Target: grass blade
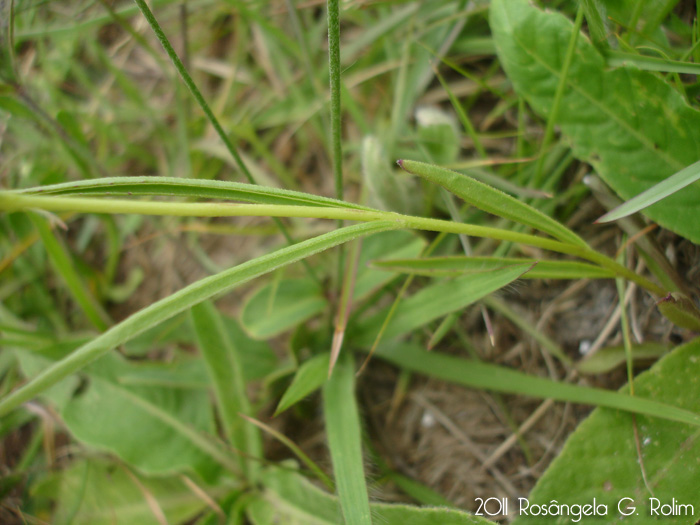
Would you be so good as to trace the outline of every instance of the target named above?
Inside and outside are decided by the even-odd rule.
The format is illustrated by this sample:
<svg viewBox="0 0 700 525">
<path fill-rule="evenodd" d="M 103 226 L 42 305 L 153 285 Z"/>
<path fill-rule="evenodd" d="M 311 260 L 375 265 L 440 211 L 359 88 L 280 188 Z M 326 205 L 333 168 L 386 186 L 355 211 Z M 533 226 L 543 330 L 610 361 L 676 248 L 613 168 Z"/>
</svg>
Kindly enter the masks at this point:
<svg viewBox="0 0 700 525">
<path fill-rule="evenodd" d="M 31 212 L 30 217 L 39 234 L 53 266 L 64 281 L 73 297 L 90 321 L 98 330 L 102 331 L 112 324 L 108 315 L 88 289 L 78 274 L 67 251 L 55 237 L 45 219 Z"/>
<path fill-rule="evenodd" d="M 209 106 L 167 38 L 152 12 L 144 0 L 134 0 L 140 10 L 168 55 L 179 74 L 211 124 L 233 158 L 241 171 L 250 183 L 255 183 L 255 180 L 220 124 L 218 120 L 214 115 Z"/>
<path fill-rule="evenodd" d="M 679 61 L 662 58 L 616 51 L 610 51 L 605 54 L 608 66 L 617 66 L 638 68 L 642 70 L 675 73 L 679 73 L 696 75 L 700 74 L 700 64 L 684 61 Z"/>
<path fill-rule="evenodd" d="M 240 349 L 236 348 L 227 334 L 221 317 L 213 304 L 209 301 L 205 301 L 192 307 L 191 315 L 197 336 L 198 343 L 212 381 L 221 418 L 226 436 L 233 447 L 243 452 L 249 458 L 262 458 L 262 444 L 259 431 L 253 426 L 244 423 L 239 414 L 253 416 L 250 403 L 247 396 L 241 364 Z M 260 466 L 257 460 L 240 457 L 241 468 L 246 478 L 254 482 L 258 477 Z"/>
<path fill-rule="evenodd" d="M 36 377 L 0 401 L 0 416 L 9 412 L 64 378 L 76 372 L 105 353 L 150 328 L 203 301 L 231 290 L 237 286 L 250 280 L 281 267 L 301 260 L 321 251 L 362 236 L 396 228 L 397 224 L 386 221 L 378 221 L 350 226 L 292 245 L 198 281 L 159 301 L 139 311 L 81 347 L 66 358 L 51 366 Z"/>
<path fill-rule="evenodd" d="M 401 336 L 452 312 L 460 310 L 517 279 L 532 266 L 527 264 L 518 264 L 478 274 L 466 275 L 433 284 L 424 288 L 398 305 L 392 319 L 386 327 L 383 336 L 385 340 Z M 357 337 L 353 339 L 353 343 L 364 346 L 372 344 L 376 335 L 382 328 L 387 316 L 387 311 L 383 310 L 360 322 L 356 328 Z"/>
<path fill-rule="evenodd" d="M 323 389 L 324 413 L 327 433 L 336 484 L 344 518 L 347 525 L 366 525 L 371 523 L 368 494 L 363 467 L 360 420 L 355 398 L 353 360 L 349 354 L 343 354 L 336 366 L 333 374 Z"/>
<path fill-rule="evenodd" d="M 135 176 L 131 177 L 113 177 L 56 184 L 22 190 L 16 193 L 63 195 L 103 195 L 108 196 L 127 195 L 131 196 L 152 195 L 206 198 L 224 200 L 232 200 L 264 204 L 294 204 L 310 206 L 326 206 L 370 210 L 371 208 L 343 201 L 301 192 L 236 182 L 152 176 Z"/>
<path fill-rule="evenodd" d="M 428 352 L 417 346 L 408 344 L 383 345 L 376 350 L 378 356 L 406 369 L 473 388 L 509 393 L 516 393 L 540 398 L 606 407 L 684 423 L 700 427 L 700 415 L 668 404 L 601 389 L 556 382 L 539 377 L 535 377 L 500 366 L 463 359 L 435 352 Z"/>
<path fill-rule="evenodd" d="M 550 217 L 530 206 L 498 190 L 465 175 L 436 166 L 420 162 L 408 160 L 399 160 L 398 164 L 405 170 L 429 181 L 440 185 L 466 202 L 486 212 L 529 226 L 546 233 L 563 242 L 583 247 L 588 246 L 579 236 Z"/>
<path fill-rule="evenodd" d="M 595 223 L 602 223 L 611 222 L 628 216 L 642 210 L 690 185 L 700 179 L 700 160 L 658 183 L 597 219 Z"/>
</svg>

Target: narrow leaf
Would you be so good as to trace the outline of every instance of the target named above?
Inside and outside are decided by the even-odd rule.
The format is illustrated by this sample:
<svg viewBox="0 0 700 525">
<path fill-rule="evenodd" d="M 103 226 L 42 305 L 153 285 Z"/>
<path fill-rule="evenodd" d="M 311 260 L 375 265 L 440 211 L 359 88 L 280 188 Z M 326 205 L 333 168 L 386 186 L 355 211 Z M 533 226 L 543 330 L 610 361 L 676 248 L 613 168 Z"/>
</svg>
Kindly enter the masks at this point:
<svg viewBox="0 0 700 525">
<path fill-rule="evenodd" d="M 516 264 L 528 264 L 533 267 L 521 277 L 528 279 L 572 279 L 595 278 L 612 278 L 616 275 L 612 271 L 591 264 L 574 261 L 540 260 L 523 258 L 499 257 L 483 257 L 445 256 L 439 257 L 404 259 L 389 259 L 372 262 L 374 267 L 385 270 L 429 276 L 453 276 L 461 274 L 478 273 L 504 268 Z"/>
<path fill-rule="evenodd" d="M 628 216 L 644 209 L 679 191 L 700 179 L 700 160 L 655 185 L 605 214 L 594 222 L 601 223 L 611 222 Z"/>
<path fill-rule="evenodd" d="M 232 447 L 243 453 L 240 458 L 240 466 L 246 478 L 255 481 L 258 475 L 259 464 L 256 458 L 262 458 L 262 444 L 259 432 L 256 428 L 243 422 L 239 414 L 253 415 L 250 403 L 247 396 L 240 354 L 242 350 L 235 346 L 226 332 L 221 316 L 210 301 L 205 301 L 191 308 L 191 317 L 196 331 L 200 349 L 213 384 L 218 408 L 226 435 Z"/>
<path fill-rule="evenodd" d="M 132 177 L 112 177 L 56 184 L 21 190 L 17 193 L 64 195 L 99 195 L 122 196 L 154 195 L 192 197 L 250 202 L 262 204 L 293 204 L 309 206 L 325 206 L 369 210 L 370 208 L 338 200 L 306 193 L 237 182 L 169 177 L 134 176 Z"/>
<path fill-rule="evenodd" d="M 651 71 L 679 73 L 696 75 L 700 74 L 700 64 L 691 62 L 671 60 L 669 59 L 644 55 L 623 52 L 621 51 L 610 51 L 605 54 L 609 66 L 633 67 L 642 70 Z"/>
<path fill-rule="evenodd" d="M 401 303 L 397 308 L 384 333 L 384 340 L 394 338 L 408 333 L 434 320 L 461 309 L 517 279 L 532 266 L 528 264 L 516 264 L 511 266 L 477 274 L 467 274 L 451 280 L 446 280 L 426 287 Z M 359 323 L 355 328 L 352 339 L 353 343 L 364 346 L 372 344 L 387 315 L 386 309 Z"/>
<path fill-rule="evenodd" d="M 196 282 L 165 298 L 141 310 L 81 347 L 69 356 L 50 367 L 42 373 L 0 401 L 0 415 L 4 415 L 35 396 L 62 379 L 76 372 L 92 361 L 144 331 L 205 300 L 229 291 L 241 284 L 278 268 L 301 260 L 326 249 L 362 236 L 392 229 L 398 225 L 384 220 L 346 227 L 296 244 L 247 262 Z"/>
<path fill-rule="evenodd" d="M 609 372 L 626 361 L 625 347 L 621 346 L 615 346 L 601 349 L 589 357 L 586 357 L 576 364 L 576 369 L 580 372 L 586 374 L 600 374 Z M 669 347 L 665 345 L 657 343 L 646 343 L 632 346 L 632 356 L 635 361 L 650 360 L 656 360 L 661 357 L 669 351 Z"/>
<path fill-rule="evenodd" d="M 419 176 L 429 181 L 440 185 L 466 202 L 484 211 L 531 227 L 546 233 L 563 242 L 583 247 L 588 246 L 579 236 L 547 215 L 507 194 L 470 177 L 444 168 L 420 162 L 408 160 L 399 160 L 398 164 L 408 172 Z"/>
<path fill-rule="evenodd" d="M 509 393 L 516 393 L 541 398 L 607 407 L 646 415 L 700 427 L 700 415 L 682 408 L 639 396 L 632 397 L 628 395 L 601 389 L 556 382 L 543 378 L 531 376 L 505 367 L 464 359 L 434 352 L 428 352 L 417 346 L 408 344 L 381 345 L 377 350 L 378 356 L 406 369 L 473 388 Z"/>
<path fill-rule="evenodd" d="M 55 237 L 45 219 L 33 213 L 29 215 L 40 236 L 54 268 L 64 281 L 68 289 L 87 317 L 98 330 L 105 330 L 111 323 L 109 317 L 87 287 L 77 272 L 66 249 Z"/>
<path fill-rule="evenodd" d="M 323 403 L 326 428 L 336 485 L 344 519 L 347 525 L 366 525 L 371 523 L 368 494 L 363 467 L 360 420 L 355 395 L 354 373 L 352 356 L 346 353 L 341 356 L 331 377 L 327 382 L 323 390 Z"/>
</svg>

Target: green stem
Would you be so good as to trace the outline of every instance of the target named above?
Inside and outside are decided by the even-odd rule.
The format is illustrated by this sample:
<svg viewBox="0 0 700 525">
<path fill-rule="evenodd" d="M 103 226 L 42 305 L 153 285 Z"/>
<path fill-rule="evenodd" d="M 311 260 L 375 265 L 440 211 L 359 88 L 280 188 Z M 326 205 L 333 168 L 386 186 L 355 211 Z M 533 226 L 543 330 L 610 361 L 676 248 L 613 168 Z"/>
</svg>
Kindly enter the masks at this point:
<svg viewBox="0 0 700 525">
<path fill-rule="evenodd" d="M 533 186 L 539 188 L 541 181 L 545 155 L 554 134 L 554 127 L 558 118 L 559 111 L 564 94 L 567 87 L 567 81 L 568 74 L 575 52 L 577 39 L 581 29 L 584 17 L 584 11 L 582 5 L 580 5 L 576 17 L 572 34 L 568 46 L 557 87 L 548 119 L 535 170 L 535 175 L 533 178 Z"/>
<path fill-rule="evenodd" d="M 400 214 L 386 211 L 339 208 L 334 207 L 227 203 L 194 203 L 147 201 L 134 201 L 115 199 L 39 196 L 0 192 L 0 211 L 11 212 L 39 209 L 55 212 L 108 213 L 132 213 L 146 215 L 191 216 L 218 217 L 233 216 L 287 217 L 361 221 L 389 221 L 397 223 L 396 227 L 467 235 L 533 246 L 586 259 L 614 272 L 618 276 L 626 278 L 658 296 L 663 296 L 667 293 L 663 288 L 604 255 L 586 246 L 570 244 L 548 238 L 496 228 Z"/>
<path fill-rule="evenodd" d="M 138 7 L 149 24 L 184 82 L 217 133 L 239 168 L 250 183 L 257 184 L 253 176 L 245 164 L 215 116 L 177 54 L 173 48 L 164 32 L 144 0 L 134 0 Z"/>
<path fill-rule="evenodd" d="M 250 183 L 258 184 L 234 146 L 226 134 L 190 75 L 167 38 L 152 12 L 144 0 L 134 0 L 140 10 L 146 19 L 186 85 L 222 141 L 238 167 Z M 295 242 L 291 237 L 281 221 L 275 220 L 277 226 L 289 245 Z M 309 275 L 318 282 L 318 278 L 306 261 L 303 261 Z"/>
<path fill-rule="evenodd" d="M 340 53 L 340 33 L 339 0 L 328 0 L 328 28 L 329 50 L 330 94 L 332 157 L 336 196 L 339 200 L 343 200 L 342 146 L 341 141 L 341 97 L 340 80 L 341 76 Z"/>
</svg>

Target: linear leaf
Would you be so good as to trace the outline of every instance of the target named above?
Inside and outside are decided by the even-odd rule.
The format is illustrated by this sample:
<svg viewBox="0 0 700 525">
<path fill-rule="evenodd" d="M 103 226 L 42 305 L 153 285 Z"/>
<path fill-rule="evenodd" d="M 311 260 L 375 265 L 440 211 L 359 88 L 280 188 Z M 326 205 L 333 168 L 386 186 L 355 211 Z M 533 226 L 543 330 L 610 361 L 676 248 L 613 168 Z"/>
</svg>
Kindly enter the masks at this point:
<svg viewBox="0 0 700 525">
<path fill-rule="evenodd" d="M 609 69 L 603 58 L 582 34 L 566 79 L 566 87 L 557 122 L 563 132 L 570 140 L 574 154 L 579 158 L 593 165 L 597 173 L 625 200 L 639 194 L 700 159 L 700 112 L 688 105 L 680 94 L 668 83 L 653 73 L 630 68 Z M 526 0 L 495 0 L 491 3 L 490 21 L 499 57 L 517 92 L 526 98 L 535 111 L 544 116 L 548 115 L 559 79 L 563 58 L 559 50 L 566 46 L 572 31 L 572 23 L 561 14 L 542 11 Z M 700 244 L 700 223 L 697 219 L 697 204 L 700 200 L 700 185 L 695 183 L 646 209 L 643 213 L 661 225 Z"/>
<path fill-rule="evenodd" d="M 446 280 L 426 287 L 409 298 L 401 302 L 384 332 L 384 339 L 391 339 L 408 333 L 421 326 L 450 313 L 461 309 L 517 279 L 532 266 L 528 264 L 516 264 L 511 266 L 477 274 L 468 274 L 450 280 Z M 373 316 L 358 323 L 352 335 L 353 343 L 365 346 L 372 344 L 387 315 L 387 310 L 383 310 Z"/>
<path fill-rule="evenodd" d="M 485 184 L 466 175 L 436 166 L 420 162 L 408 160 L 399 160 L 398 164 L 408 172 L 419 176 L 429 181 L 440 185 L 466 202 L 486 212 L 526 225 L 546 233 L 563 242 L 584 247 L 588 246 L 580 237 L 560 223 L 536 209 L 499 190 Z"/>
<path fill-rule="evenodd" d="M 150 176 L 135 176 L 131 177 L 112 177 L 63 183 L 21 190 L 17 193 L 64 195 L 154 195 L 207 198 L 223 200 L 232 200 L 265 204 L 294 204 L 310 206 L 327 206 L 356 209 L 371 210 L 370 208 L 347 202 L 297 191 L 287 190 L 237 182 Z"/>
<path fill-rule="evenodd" d="M 625 347 L 621 346 L 615 346 L 601 349 L 589 357 L 585 357 L 576 364 L 576 369 L 580 372 L 586 374 L 600 374 L 609 372 L 626 361 Z M 656 360 L 669 352 L 669 347 L 660 343 L 643 343 L 632 347 L 632 356 L 634 360 Z"/>
<path fill-rule="evenodd" d="M 677 192 L 695 182 L 700 180 L 700 161 L 687 167 L 655 185 L 605 214 L 596 221 L 598 223 L 603 223 L 617 220 L 642 210 L 663 199 Z"/>
<path fill-rule="evenodd" d="M 647 399 L 601 389 L 556 382 L 544 378 L 531 376 L 505 367 L 456 357 L 435 352 L 428 352 L 415 345 L 407 344 L 394 344 L 377 347 L 377 355 L 403 368 L 469 387 L 501 392 L 522 394 L 539 398 L 550 398 L 554 400 L 601 406 L 637 413 L 700 427 L 700 414 L 680 407 L 660 402 L 654 399 Z"/>
<path fill-rule="evenodd" d="M 574 261 L 542 260 L 523 258 L 493 257 L 442 256 L 438 257 L 403 259 L 388 259 L 372 262 L 373 266 L 385 270 L 429 276 L 452 276 L 468 273 L 479 273 L 499 269 L 516 264 L 528 264 L 533 267 L 521 277 L 528 279 L 572 279 L 595 278 L 612 278 L 616 275 L 612 271 L 591 264 Z"/>
<path fill-rule="evenodd" d="M 40 236 L 54 268 L 64 281 L 68 289 L 87 317 L 98 330 L 105 330 L 111 323 L 109 317 L 99 303 L 91 293 L 77 272 L 66 249 L 55 237 L 45 219 L 33 213 L 29 215 Z"/>
<path fill-rule="evenodd" d="M 324 418 L 336 485 L 343 515 L 346 525 L 366 525 L 371 523 L 368 494 L 363 466 L 360 419 L 355 396 L 355 384 L 354 361 L 350 353 L 345 353 L 337 363 L 331 376 L 324 386 L 323 395 Z"/>
<path fill-rule="evenodd" d="M 80 369 L 97 358 L 142 332 L 205 300 L 226 292 L 245 282 L 283 266 L 296 262 L 326 249 L 362 236 L 396 228 L 397 224 L 385 220 L 346 227 L 284 248 L 198 281 L 159 301 L 137 312 L 122 322 L 114 326 L 51 367 L 0 401 L 0 415 L 3 415 L 29 400 L 50 386 Z"/>
<path fill-rule="evenodd" d="M 605 54 L 608 66 L 620 66 L 625 67 L 629 66 L 643 70 L 652 71 L 681 73 L 697 75 L 700 74 L 700 64 L 691 62 L 671 60 L 663 58 L 629 53 L 618 51 L 610 51 Z"/>
<path fill-rule="evenodd" d="M 238 414 L 253 415 L 250 403 L 247 396 L 241 357 L 242 349 L 236 347 L 228 336 L 221 316 L 211 301 L 205 301 L 192 307 L 191 314 L 201 351 L 214 387 L 218 408 L 226 435 L 231 445 L 236 449 L 244 453 L 240 457 L 240 466 L 246 478 L 255 481 L 258 475 L 259 464 L 255 459 L 262 457 L 262 444 L 260 434 L 257 428 L 246 423 Z"/>
</svg>

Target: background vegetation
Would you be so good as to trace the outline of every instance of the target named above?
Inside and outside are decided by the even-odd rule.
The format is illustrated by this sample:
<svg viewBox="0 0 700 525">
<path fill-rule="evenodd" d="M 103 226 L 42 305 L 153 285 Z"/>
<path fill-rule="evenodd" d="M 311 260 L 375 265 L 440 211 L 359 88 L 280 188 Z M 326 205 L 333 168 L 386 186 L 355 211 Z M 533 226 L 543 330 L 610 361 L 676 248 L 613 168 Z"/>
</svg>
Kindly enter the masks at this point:
<svg viewBox="0 0 700 525">
<path fill-rule="evenodd" d="M 457 524 L 536 520 L 514 512 L 517 496 L 534 503 L 604 503 L 616 523 L 619 498 L 634 497 L 639 513 L 624 522 L 647 523 L 649 496 L 695 505 L 695 516 L 667 517 L 669 524 L 700 519 L 696 490 L 700 416 L 698 279 L 700 127 L 696 4 L 685 0 L 546 2 L 540 7 L 523 0 L 461 1 L 134 1 L 0 2 L 0 426 L 2 465 L 0 521 L 4 523 L 347 523 Z M 626 200 L 629 208 L 607 216 L 612 225 L 593 222 Z M 480 517 L 478 499 L 495 498 Z M 510 514 L 499 503 L 510 497 Z"/>
</svg>

